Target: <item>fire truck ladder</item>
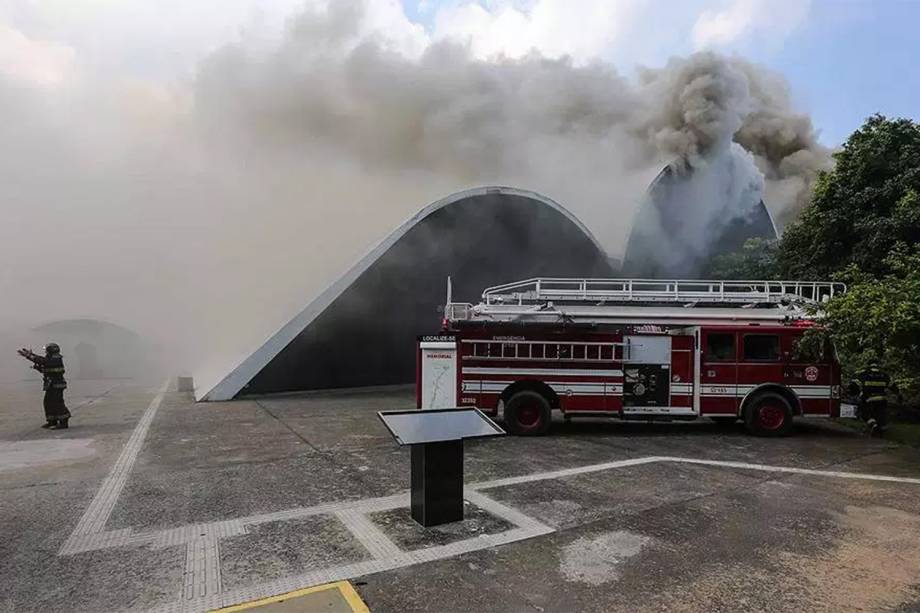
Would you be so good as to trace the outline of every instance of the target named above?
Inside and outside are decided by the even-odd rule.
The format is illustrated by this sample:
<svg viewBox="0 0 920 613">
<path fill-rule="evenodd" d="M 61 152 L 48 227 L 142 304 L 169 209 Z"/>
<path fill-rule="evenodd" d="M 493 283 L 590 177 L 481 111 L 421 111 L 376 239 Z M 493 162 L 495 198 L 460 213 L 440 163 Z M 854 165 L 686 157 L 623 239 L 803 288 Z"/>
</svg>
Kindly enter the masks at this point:
<svg viewBox="0 0 920 613">
<path fill-rule="evenodd" d="M 843 283 L 799 281 L 734 281 L 556 278 L 534 278 L 486 288 L 479 304 L 448 303 L 445 313 L 451 321 L 476 320 L 499 321 L 581 321 L 588 322 L 645 320 L 663 323 L 710 321 L 722 319 L 733 321 L 785 321 L 808 318 L 823 303 L 847 290 Z"/>
</svg>

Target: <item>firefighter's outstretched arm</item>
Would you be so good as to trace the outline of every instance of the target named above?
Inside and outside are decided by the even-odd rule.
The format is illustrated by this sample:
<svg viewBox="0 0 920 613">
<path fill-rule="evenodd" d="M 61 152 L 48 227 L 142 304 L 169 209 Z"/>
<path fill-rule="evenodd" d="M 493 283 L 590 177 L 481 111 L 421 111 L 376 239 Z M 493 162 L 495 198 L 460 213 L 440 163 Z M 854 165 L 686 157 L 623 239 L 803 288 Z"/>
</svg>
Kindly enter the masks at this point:
<svg viewBox="0 0 920 613">
<path fill-rule="evenodd" d="M 33 368 L 39 370 L 43 365 L 45 361 L 44 357 L 36 354 L 30 350 L 25 348 L 21 348 L 16 352 L 20 355 L 33 363 Z"/>
</svg>

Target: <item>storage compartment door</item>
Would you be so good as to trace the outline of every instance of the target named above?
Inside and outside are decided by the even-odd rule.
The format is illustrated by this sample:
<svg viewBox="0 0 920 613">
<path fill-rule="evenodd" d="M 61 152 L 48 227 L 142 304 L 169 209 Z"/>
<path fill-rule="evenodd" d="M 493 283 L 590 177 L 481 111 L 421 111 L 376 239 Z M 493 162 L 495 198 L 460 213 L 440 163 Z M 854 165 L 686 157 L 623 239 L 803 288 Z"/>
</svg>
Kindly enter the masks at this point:
<svg viewBox="0 0 920 613">
<path fill-rule="evenodd" d="M 624 374 L 624 386 L 623 401 L 624 409 L 631 407 L 668 407 L 670 403 L 671 363 L 671 336 L 626 336 L 624 340 L 627 346 L 626 359 L 623 364 Z"/>
</svg>

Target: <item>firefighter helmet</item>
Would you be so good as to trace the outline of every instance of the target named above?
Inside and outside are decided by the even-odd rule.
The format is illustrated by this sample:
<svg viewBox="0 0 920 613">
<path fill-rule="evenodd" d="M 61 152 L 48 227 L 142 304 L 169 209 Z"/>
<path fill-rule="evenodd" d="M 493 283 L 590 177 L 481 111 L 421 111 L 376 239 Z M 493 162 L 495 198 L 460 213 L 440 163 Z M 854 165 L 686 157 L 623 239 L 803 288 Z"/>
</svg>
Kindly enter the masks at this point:
<svg viewBox="0 0 920 613">
<path fill-rule="evenodd" d="M 45 350 L 47 354 L 51 355 L 55 355 L 60 353 L 60 346 L 56 343 L 51 342 L 45 345 Z"/>
</svg>

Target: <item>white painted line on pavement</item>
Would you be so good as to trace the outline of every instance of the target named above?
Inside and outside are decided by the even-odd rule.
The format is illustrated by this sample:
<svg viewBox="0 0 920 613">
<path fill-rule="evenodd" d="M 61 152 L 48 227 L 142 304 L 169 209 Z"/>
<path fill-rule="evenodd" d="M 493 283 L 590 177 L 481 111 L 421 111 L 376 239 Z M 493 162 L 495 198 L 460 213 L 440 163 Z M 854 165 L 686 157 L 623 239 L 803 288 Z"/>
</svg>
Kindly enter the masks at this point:
<svg viewBox="0 0 920 613">
<path fill-rule="evenodd" d="M 616 468 L 655 463 L 676 463 L 695 464 L 769 472 L 799 474 L 837 478 L 916 484 L 920 485 L 920 478 L 902 477 L 882 475 L 789 467 L 732 461 L 711 460 L 664 456 L 649 456 L 641 458 L 591 465 L 506 478 L 466 485 L 468 489 L 480 490 L 591 473 Z"/>
<path fill-rule="evenodd" d="M 334 514 L 340 521 L 375 559 L 399 558 L 403 556 L 404 552 L 372 522 L 363 514 L 352 509 L 336 511 Z"/>
<path fill-rule="evenodd" d="M 463 497 L 486 511 L 509 522 L 515 527 L 497 534 L 485 534 L 444 545 L 404 552 L 372 522 L 367 514 L 410 505 L 409 492 L 376 498 L 329 503 L 164 529 L 138 532 L 131 528 L 105 531 L 105 527 L 129 476 L 169 385 L 168 379 L 146 409 L 110 472 L 59 553 L 64 555 L 109 548 L 146 545 L 156 547 L 186 544 L 185 574 L 179 599 L 154 609 L 158 611 L 201 611 L 298 589 L 304 586 L 351 578 L 450 557 L 552 533 L 554 529 L 519 511 L 482 494 L 482 490 L 594 473 L 607 470 L 656 463 L 692 464 L 768 472 L 920 485 L 919 478 L 788 467 L 742 462 L 663 456 L 649 456 L 485 481 L 466 485 Z M 375 559 L 335 567 L 316 569 L 291 577 L 223 591 L 220 569 L 220 540 L 247 533 L 247 526 L 276 521 L 286 521 L 314 515 L 334 515 Z"/>
<path fill-rule="evenodd" d="M 467 485 L 467 489 L 479 490 L 531 482 L 577 475 L 617 468 L 646 464 L 661 461 L 660 457 L 648 457 L 623 460 L 546 472 L 499 479 Z"/>
<path fill-rule="evenodd" d="M 337 515 L 342 512 L 353 511 L 359 515 L 408 506 L 410 494 L 404 493 L 383 497 L 323 504 L 310 507 L 298 507 L 272 512 L 160 530 L 136 532 L 130 528 L 90 534 L 72 534 L 61 550 L 62 555 L 108 548 L 149 544 L 159 547 L 190 543 L 205 532 L 216 538 L 226 538 L 245 533 L 247 526 L 279 521 L 287 521 L 317 515 Z M 916 478 L 776 466 L 751 463 L 662 456 L 649 456 L 480 482 L 465 485 L 465 497 L 493 514 L 504 517 L 497 509 L 485 506 L 476 497 L 477 492 L 495 488 L 593 473 L 612 469 L 656 463 L 682 463 L 771 472 L 920 485 L 920 479 Z M 521 517 L 515 517 L 511 522 L 525 527 Z"/>
<path fill-rule="evenodd" d="M 883 475 L 799 468 L 746 463 L 740 462 L 697 459 L 677 457 L 660 457 L 657 461 L 706 465 L 772 472 L 809 475 L 837 478 L 915 484 L 920 485 L 920 478 L 902 477 Z"/>
<path fill-rule="evenodd" d="M 183 585 L 181 597 L 188 601 L 203 599 L 221 593 L 221 577 L 219 543 L 219 539 L 211 537 L 202 537 L 187 543 L 186 554 L 186 565 L 183 577 Z"/>
<path fill-rule="evenodd" d="M 169 379 L 167 379 L 143 414 L 110 472 L 81 518 L 73 532 L 61 549 L 60 554 L 65 554 L 83 537 L 103 532 L 105 526 L 121 493 L 136 460 L 145 438 L 169 385 Z"/>
<path fill-rule="evenodd" d="M 535 534 L 547 534 L 555 530 L 530 517 L 519 511 L 497 501 L 477 491 L 467 488 L 464 493 L 465 499 L 493 515 L 501 518 L 507 521 Z"/>
<path fill-rule="evenodd" d="M 544 535 L 556 531 L 531 518 L 480 493 L 466 490 L 464 496 L 472 503 L 518 526 L 496 534 L 483 534 L 448 544 L 408 551 L 403 551 L 379 530 L 365 514 L 382 506 L 390 508 L 396 497 L 370 499 L 360 507 L 352 506 L 334 513 L 374 557 L 374 559 L 340 566 L 311 570 L 305 573 L 239 588 L 232 588 L 221 593 L 207 592 L 188 600 L 179 600 L 151 609 L 149 613 L 197 613 L 284 593 L 310 586 L 348 579 L 443 559 Z M 408 504 L 408 496 L 403 501 Z"/>
</svg>

